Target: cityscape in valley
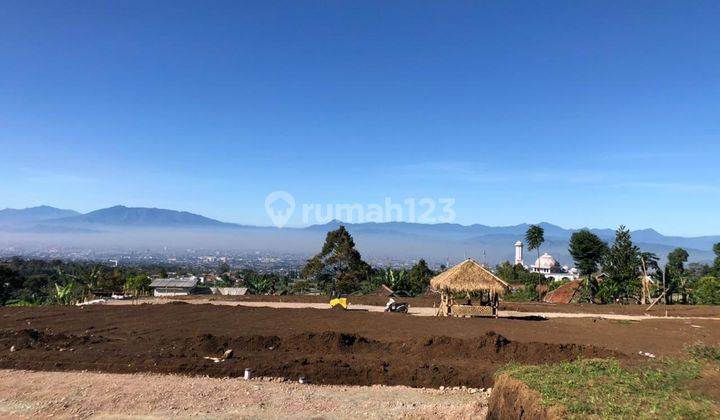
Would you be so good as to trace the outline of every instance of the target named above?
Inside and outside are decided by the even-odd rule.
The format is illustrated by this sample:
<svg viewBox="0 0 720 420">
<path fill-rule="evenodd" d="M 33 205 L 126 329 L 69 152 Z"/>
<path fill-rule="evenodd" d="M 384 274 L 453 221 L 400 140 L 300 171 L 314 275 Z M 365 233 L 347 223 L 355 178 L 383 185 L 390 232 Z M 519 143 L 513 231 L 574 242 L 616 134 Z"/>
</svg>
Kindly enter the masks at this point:
<svg viewBox="0 0 720 420">
<path fill-rule="evenodd" d="M 60 258 L 120 264 L 140 264 L 147 263 L 181 265 L 194 268 L 211 267 L 225 261 L 237 269 L 253 269 L 263 272 L 299 270 L 320 245 L 326 233 L 343 225 L 353 234 L 362 253 L 373 266 L 408 267 L 423 258 L 435 268 L 471 257 L 488 265 L 496 265 L 504 261 L 514 261 L 517 241 L 522 240 L 530 224 L 497 227 L 480 225 L 402 223 L 398 222 L 372 223 L 345 223 L 338 221 L 304 227 L 253 226 L 227 223 L 190 213 L 164 209 L 117 206 L 82 214 L 74 211 L 42 206 L 33 208 L 0 210 L 0 230 L 5 236 L 0 241 L 0 257 L 10 257 L 15 255 L 39 258 Z M 713 244 L 720 241 L 720 236 L 684 237 L 663 235 L 652 229 L 632 231 L 633 239 L 643 250 L 657 254 L 662 261 L 676 247 L 688 250 L 690 263 L 711 263 L 715 257 L 712 251 Z M 566 250 L 570 236 L 581 229 L 567 229 L 547 223 L 539 223 L 545 233 L 544 250 L 560 262 L 561 266 L 572 266 L 572 258 Z M 615 229 L 590 229 L 608 243 L 614 238 Z"/>
</svg>

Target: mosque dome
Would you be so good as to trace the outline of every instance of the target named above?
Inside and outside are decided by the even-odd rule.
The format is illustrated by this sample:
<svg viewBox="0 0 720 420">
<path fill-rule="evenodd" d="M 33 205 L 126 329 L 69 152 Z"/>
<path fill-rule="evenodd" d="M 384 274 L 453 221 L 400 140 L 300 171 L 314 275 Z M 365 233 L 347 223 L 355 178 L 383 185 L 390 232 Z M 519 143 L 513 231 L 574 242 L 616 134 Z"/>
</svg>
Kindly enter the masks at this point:
<svg viewBox="0 0 720 420">
<path fill-rule="evenodd" d="M 559 267 L 559 263 L 548 253 L 544 253 L 540 258 L 535 261 L 534 267 L 541 269 L 553 269 Z"/>
</svg>

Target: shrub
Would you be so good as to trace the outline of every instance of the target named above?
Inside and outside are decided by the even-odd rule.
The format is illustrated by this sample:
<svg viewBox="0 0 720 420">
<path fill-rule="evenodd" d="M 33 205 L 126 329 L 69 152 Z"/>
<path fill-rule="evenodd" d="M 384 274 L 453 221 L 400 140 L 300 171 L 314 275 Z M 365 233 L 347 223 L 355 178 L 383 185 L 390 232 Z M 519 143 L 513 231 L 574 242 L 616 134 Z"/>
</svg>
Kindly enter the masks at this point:
<svg viewBox="0 0 720 420">
<path fill-rule="evenodd" d="M 709 305 L 720 305 L 720 279 L 712 276 L 707 276 L 701 278 L 697 281 L 693 290 L 692 296 L 694 303 Z"/>
</svg>

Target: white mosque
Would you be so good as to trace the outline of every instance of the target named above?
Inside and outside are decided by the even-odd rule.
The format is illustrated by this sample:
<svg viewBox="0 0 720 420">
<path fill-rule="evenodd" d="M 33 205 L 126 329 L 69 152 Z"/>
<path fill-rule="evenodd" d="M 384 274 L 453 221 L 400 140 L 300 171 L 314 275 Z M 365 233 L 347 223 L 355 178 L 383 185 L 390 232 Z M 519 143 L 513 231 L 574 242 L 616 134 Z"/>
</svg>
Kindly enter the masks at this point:
<svg viewBox="0 0 720 420">
<path fill-rule="evenodd" d="M 529 267 L 524 264 L 523 257 L 523 243 L 519 241 L 515 243 L 515 265 L 519 264 L 533 272 L 541 273 L 547 278 L 551 278 L 555 281 L 566 279 L 570 279 L 571 280 L 579 278 L 579 276 L 576 268 L 570 268 L 567 266 L 561 266 L 557 260 L 549 254 L 545 253 L 538 258 L 533 265 Z"/>
</svg>

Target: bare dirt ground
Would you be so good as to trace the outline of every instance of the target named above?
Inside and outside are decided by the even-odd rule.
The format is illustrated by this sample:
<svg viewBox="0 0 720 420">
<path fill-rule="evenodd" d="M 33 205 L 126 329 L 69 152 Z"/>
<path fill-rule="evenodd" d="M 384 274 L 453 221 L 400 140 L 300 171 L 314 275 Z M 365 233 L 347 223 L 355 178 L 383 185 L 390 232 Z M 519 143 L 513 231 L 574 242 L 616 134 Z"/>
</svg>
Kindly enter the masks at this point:
<svg viewBox="0 0 720 420">
<path fill-rule="evenodd" d="M 546 318 L 602 318 L 616 320 L 639 321 L 653 319 L 712 320 L 720 320 L 720 316 L 703 316 L 713 314 L 716 306 L 688 306 L 684 307 L 670 306 L 666 308 L 680 308 L 672 312 L 659 311 L 639 312 L 640 306 L 601 305 L 579 304 L 558 305 L 538 303 L 503 304 L 498 312 L 498 317 L 505 318 L 541 317 Z M 250 296 L 245 299 L 229 297 L 188 296 L 188 297 L 143 298 L 137 301 L 124 300 L 107 302 L 108 305 L 133 305 L 145 303 L 154 304 L 164 304 L 174 302 L 185 302 L 195 304 L 204 304 L 292 309 L 310 308 L 315 309 L 330 309 L 326 298 L 321 302 L 314 296 L 310 299 L 271 299 L 264 299 L 272 296 Z M 369 302 L 374 303 L 376 299 L 359 299 L 351 298 L 350 303 L 350 309 L 355 311 L 384 312 L 384 305 L 373 305 L 361 302 Z M 429 306 L 415 306 L 411 303 L 408 314 L 419 316 L 436 316 L 436 308 Z M 421 304 L 425 305 L 427 301 L 422 299 Z"/>
<path fill-rule="evenodd" d="M 120 373 L 153 372 L 238 377 L 249 367 L 258 375 L 296 379 L 304 375 L 313 383 L 361 385 L 379 384 L 421 387 L 457 386 L 492 387 L 494 371 L 509 362 L 542 363 L 593 357 L 616 357 L 629 363 L 642 358 L 637 352 L 648 352 L 658 356 L 683 355 L 685 346 L 700 341 L 713 345 L 720 345 L 720 321 L 702 320 L 648 320 L 641 322 L 575 318 L 539 320 L 513 319 L 453 319 L 355 311 L 255 308 L 237 306 L 173 303 L 162 305 L 137 305 L 81 307 L 0 308 L 0 368 L 63 371 L 87 370 Z M 233 358 L 216 363 L 204 357 L 218 357 L 230 348 L 234 351 Z"/>
<path fill-rule="evenodd" d="M 113 417 L 176 418 L 189 417 L 238 418 L 484 418 L 487 408 L 487 392 L 480 390 L 443 390 L 377 386 L 367 387 L 329 386 L 222 378 L 194 377 L 175 375 L 133 374 L 128 375 L 80 372 L 40 372 L 0 370 L 0 416 L 16 418 L 59 417 Z"/>
<path fill-rule="evenodd" d="M 698 305 L 656 305 L 650 311 L 646 310 L 648 305 L 619 305 L 611 304 L 607 305 L 587 304 L 552 304 L 536 302 L 501 302 L 500 310 L 505 311 L 529 313 L 568 314 L 600 314 L 642 316 L 675 317 L 709 317 L 720 318 L 720 306 Z M 329 300 L 326 296 L 305 296 L 301 295 L 273 296 L 259 295 L 237 296 L 224 296 L 201 295 L 178 298 L 190 301 L 197 300 L 213 302 L 273 302 L 327 304 Z M 438 304 L 439 298 L 433 295 L 410 298 L 395 298 L 401 301 L 408 302 L 412 308 L 432 308 Z M 379 296 L 360 296 L 348 298 L 353 305 L 371 306 L 384 306 L 387 301 L 387 297 Z"/>
</svg>

